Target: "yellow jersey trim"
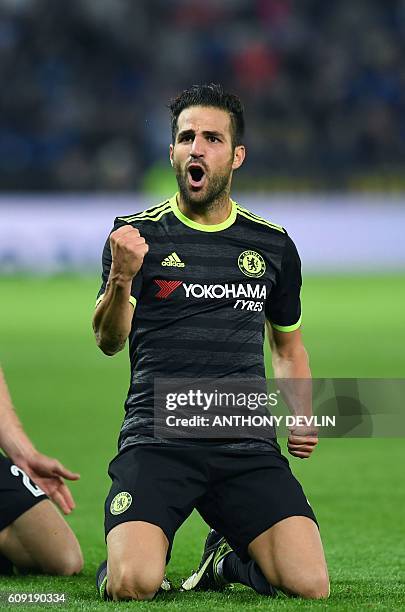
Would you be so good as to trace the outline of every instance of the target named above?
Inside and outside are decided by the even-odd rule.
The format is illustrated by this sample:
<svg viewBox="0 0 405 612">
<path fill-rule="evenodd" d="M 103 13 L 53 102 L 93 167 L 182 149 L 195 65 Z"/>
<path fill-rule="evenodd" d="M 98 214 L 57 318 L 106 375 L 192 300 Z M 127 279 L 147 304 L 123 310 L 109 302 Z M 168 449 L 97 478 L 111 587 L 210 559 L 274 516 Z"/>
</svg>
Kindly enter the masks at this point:
<svg viewBox="0 0 405 612">
<path fill-rule="evenodd" d="M 299 320 L 295 324 L 287 326 L 281 326 L 270 322 L 272 327 L 273 328 L 278 331 L 283 332 L 291 332 L 297 330 L 301 325 L 302 320 L 302 316 L 300 316 Z"/>
<path fill-rule="evenodd" d="M 136 298 L 131 295 L 129 299 L 129 304 L 130 302 L 135 309 L 137 301 Z M 95 306 L 96 307 L 100 304 L 103 299 L 105 295 L 106 294 L 102 294 L 97 298 Z"/>
<path fill-rule="evenodd" d="M 198 231 L 207 232 L 216 232 L 225 230 L 229 227 L 235 222 L 237 215 L 236 203 L 231 199 L 231 212 L 228 218 L 224 222 L 217 224 L 207 225 L 209 224 L 201 224 L 190 219 L 183 214 L 178 207 L 177 199 L 178 193 L 176 193 L 169 201 L 173 212 L 176 217 L 185 225 L 189 227 Z"/>
<path fill-rule="evenodd" d="M 236 204 L 237 210 L 238 213 L 248 219 L 257 223 L 264 225 L 281 232 L 282 233 L 286 233 L 283 227 L 279 225 L 270 222 L 242 207 L 238 204 Z"/>
<path fill-rule="evenodd" d="M 139 220 L 146 219 L 154 221 L 159 219 L 153 217 L 157 216 L 161 219 L 160 213 L 165 212 L 169 212 L 171 209 L 168 199 L 160 204 L 149 208 L 144 211 L 141 211 L 132 215 L 123 217 L 118 217 L 118 219 L 124 221 L 128 223 Z"/>
</svg>

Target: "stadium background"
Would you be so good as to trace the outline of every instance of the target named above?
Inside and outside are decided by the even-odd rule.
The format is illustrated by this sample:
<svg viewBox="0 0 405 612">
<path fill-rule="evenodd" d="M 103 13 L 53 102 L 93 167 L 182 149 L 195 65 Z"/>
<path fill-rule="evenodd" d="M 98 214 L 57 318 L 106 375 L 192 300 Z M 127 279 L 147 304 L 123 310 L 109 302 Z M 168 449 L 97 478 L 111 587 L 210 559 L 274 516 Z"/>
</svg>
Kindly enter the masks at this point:
<svg viewBox="0 0 405 612">
<path fill-rule="evenodd" d="M 135 212 L 175 191 L 166 151 L 170 137 L 167 100 L 194 82 L 220 82 L 241 96 L 246 106 L 248 160 L 235 179 L 234 197 L 246 206 L 287 227 L 301 251 L 304 270 L 304 338 L 310 354 L 313 374 L 318 377 L 404 377 L 405 209 L 403 162 L 405 158 L 405 1 L 343 0 L 332 5 L 316 0 L 148 0 L 72 0 L 67 4 L 44 0 L 1 0 L 0 5 L 0 288 L 0 357 L 17 407 L 27 429 L 41 450 L 55 455 L 83 476 L 73 488 L 78 508 L 69 520 L 79 536 L 87 562 L 81 578 L 51 582 L 46 578 L 1 580 L 0 592 L 65 590 L 70 597 L 69 609 L 94 609 L 105 605 L 96 603 L 92 580 L 97 563 L 103 556 L 102 503 L 107 489 L 106 464 L 113 454 L 129 375 L 126 352 L 111 360 L 99 353 L 93 341 L 90 322 L 98 285 L 98 266 L 102 245 L 116 214 Z M 404 600 L 404 493 L 402 472 L 405 456 L 403 439 L 324 440 L 310 461 L 290 460 L 319 516 L 331 573 L 332 596 L 328 604 L 277 600 L 271 603 L 240 587 L 225 595 L 170 595 L 151 604 L 153 608 L 234 610 L 271 608 L 402 609 Z M 198 562 L 206 527 L 194 515 L 179 533 L 168 573 L 177 584 Z"/>
</svg>

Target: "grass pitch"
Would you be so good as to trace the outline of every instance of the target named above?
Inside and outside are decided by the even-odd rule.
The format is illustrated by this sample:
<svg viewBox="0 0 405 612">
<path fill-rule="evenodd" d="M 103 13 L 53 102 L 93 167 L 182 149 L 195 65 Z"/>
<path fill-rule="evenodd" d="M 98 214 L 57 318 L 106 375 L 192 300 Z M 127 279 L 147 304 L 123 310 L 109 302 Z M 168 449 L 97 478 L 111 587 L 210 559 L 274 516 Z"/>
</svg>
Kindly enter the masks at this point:
<svg viewBox="0 0 405 612">
<path fill-rule="evenodd" d="M 151 603 L 104 603 L 98 601 L 94 586 L 94 570 L 105 555 L 103 532 L 103 502 L 109 486 L 106 467 L 114 453 L 128 381 L 129 366 L 126 351 L 112 359 L 100 354 L 92 338 L 91 319 L 99 282 L 97 278 L 63 277 L 48 279 L 18 278 L 1 279 L 0 356 L 16 406 L 28 432 L 42 451 L 56 456 L 72 469 L 81 473 L 81 480 L 72 486 L 78 508 L 68 520 L 77 534 L 85 555 L 85 568 L 81 576 L 72 578 L 28 577 L 0 578 L 0 606 L 5 606 L 8 593 L 65 592 L 68 600 L 61 608 L 67 610 L 136 609 L 202 611 L 329 609 L 342 610 L 405 610 L 405 492 L 404 483 L 405 445 L 403 439 L 370 439 L 322 440 L 313 457 L 307 461 L 290 458 L 292 469 L 302 483 L 320 522 L 331 578 L 331 596 L 328 601 L 314 602 L 281 597 L 270 600 L 239 586 L 222 594 L 176 592 L 158 597 Z M 404 277 L 397 276 L 371 277 L 315 277 L 306 279 L 304 291 L 304 339 L 310 355 L 313 375 L 317 377 L 405 377 Z M 194 513 L 178 533 L 167 573 L 176 586 L 198 564 L 207 528 Z M 18 605 L 18 609 L 43 609 L 44 605 Z"/>
</svg>

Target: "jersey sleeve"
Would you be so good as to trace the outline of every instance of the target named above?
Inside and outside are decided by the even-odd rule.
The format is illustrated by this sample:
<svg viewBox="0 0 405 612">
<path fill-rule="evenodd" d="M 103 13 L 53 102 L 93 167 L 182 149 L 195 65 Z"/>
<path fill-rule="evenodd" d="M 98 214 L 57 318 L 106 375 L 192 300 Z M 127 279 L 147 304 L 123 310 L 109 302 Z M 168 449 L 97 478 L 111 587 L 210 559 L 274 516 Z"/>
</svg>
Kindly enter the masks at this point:
<svg viewBox="0 0 405 612">
<path fill-rule="evenodd" d="M 96 306 L 101 302 L 104 296 L 111 268 L 112 260 L 109 235 L 105 243 L 102 255 L 102 281 L 101 286 L 97 295 Z M 142 285 L 142 268 L 133 279 L 131 290 L 130 303 L 135 307 L 141 291 Z M 122 226 L 127 224 L 118 218 L 115 221 L 114 226 L 110 233 L 110 234 Z"/>
<path fill-rule="evenodd" d="M 290 332 L 299 328 L 301 324 L 301 309 L 300 292 L 302 283 L 301 270 L 301 262 L 295 245 L 291 238 L 287 235 L 280 270 L 277 276 L 276 282 L 272 289 L 266 301 L 265 308 L 266 318 L 274 329 L 284 332 Z"/>
</svg>

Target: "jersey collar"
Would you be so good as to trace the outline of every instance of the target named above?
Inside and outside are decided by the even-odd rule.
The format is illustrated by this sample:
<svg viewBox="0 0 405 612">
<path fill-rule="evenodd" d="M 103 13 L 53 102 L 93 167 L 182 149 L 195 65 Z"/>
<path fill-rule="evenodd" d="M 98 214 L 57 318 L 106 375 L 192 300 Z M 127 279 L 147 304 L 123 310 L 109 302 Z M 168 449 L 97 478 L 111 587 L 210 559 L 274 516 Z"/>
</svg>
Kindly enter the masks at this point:
<svg viewBox="0 0 405 612">
<path fill-rule="evenodd" d="M 183 214 L 178 207 L 177 200 L 178 193 L 176 193 L 169 201 L 173 212 L 176 217 L 184 224 L 189 227 L 198 231 L 207 232 L 216 232 L 224 230 L 231 226 L 235 222 L 237 215 L 237 211 L 236 204 L 232 199 L 231 202 L 232 207 L 229 217 L 224 221 L 222 223 L 209 225 L 201 224 L 190 219 Z"/>
</svg>

